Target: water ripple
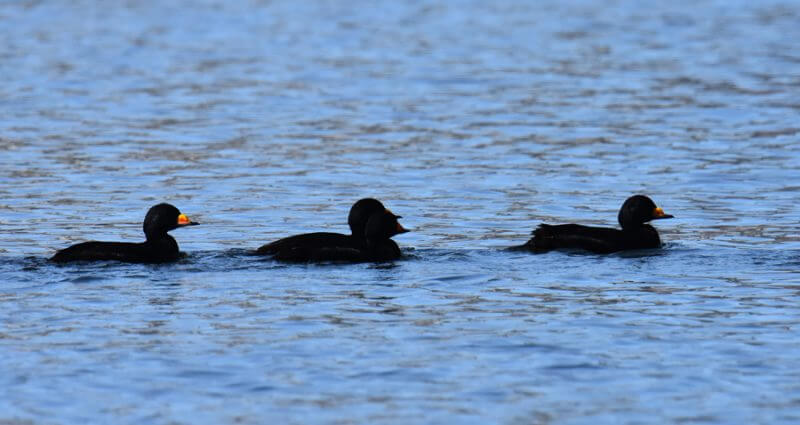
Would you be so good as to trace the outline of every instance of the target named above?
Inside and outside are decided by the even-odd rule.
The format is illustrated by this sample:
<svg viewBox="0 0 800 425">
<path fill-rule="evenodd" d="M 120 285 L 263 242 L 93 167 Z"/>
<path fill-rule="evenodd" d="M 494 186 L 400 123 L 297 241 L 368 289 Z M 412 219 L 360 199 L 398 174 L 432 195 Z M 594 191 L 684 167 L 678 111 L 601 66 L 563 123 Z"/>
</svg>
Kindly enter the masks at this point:
<svg viewBox="0 0 800 425">
<path fill-rule="evenodd" d="M 576 0 L 567 2 L 303 3 L 280 1 L 91 3 L 0 2 L 0 20 L 15 22 L 0 34 L 0 236 L 0 378 L 0 423 L 175 422 L 191 416 L 194 422 L 371 423 L 596 423 L 683 422 L 796 423 L 800 388 L 796 362 L 800 251 L 797 202 L 798 139 L 797 5 L 785 2 L 686 2 L 647 5 Z M 408 258 L 389 264 L 289 265 L 250 255 L 262 243 L 305 231 L 347 232 L 346 215 L 352 202 L 367 195 L 382 199 L 413 231 L 395 238 Z M 539 222 L 576 222 L 614 227 L 620 202 L 638 191 L 648 194 L 677 219 L 658 224 L 666 249 L 603 256 L 560 252 L 533 256 L 502 249 L 523 243 Z M 141 219 L 149 206 L 167 200 L 205 225 L 173 233 L 187 257 L 173 264 L 51 264 L 46 261 L 56 250 L 85 239 L 142 241 Z"/>
</svg>

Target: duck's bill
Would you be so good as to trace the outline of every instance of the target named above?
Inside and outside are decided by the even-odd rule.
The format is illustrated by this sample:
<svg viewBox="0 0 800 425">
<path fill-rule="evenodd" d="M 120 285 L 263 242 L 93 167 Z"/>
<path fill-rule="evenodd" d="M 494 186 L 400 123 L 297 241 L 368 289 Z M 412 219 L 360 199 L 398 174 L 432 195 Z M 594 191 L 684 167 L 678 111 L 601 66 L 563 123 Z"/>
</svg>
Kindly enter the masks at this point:
<svg viewBox="0 0 800 425">
<path fill-rule="evenodd" d="M 180 214 L 178 217 L 177 221 L 177 225 L 180 226 L 184 226 L 197 225 L 201 223 L 199 223 L 191 221 L 185 214 Z"/>
<path fill-rule="evenodd" d="M 674 218 L 674 216 L 669 214 L 664 213 L 664 211 L 659 207 L 658 207 L 653 210 L 652 218 L 653 220 L 658 219 L 663 219 Z"/>
<path fill-rule="evenodd" d="M 396 230 L 397 234 L 399 234 L 409 232 L 409 230 L 405 228 L 399 223 L 397 223 Z"/>
</svg>

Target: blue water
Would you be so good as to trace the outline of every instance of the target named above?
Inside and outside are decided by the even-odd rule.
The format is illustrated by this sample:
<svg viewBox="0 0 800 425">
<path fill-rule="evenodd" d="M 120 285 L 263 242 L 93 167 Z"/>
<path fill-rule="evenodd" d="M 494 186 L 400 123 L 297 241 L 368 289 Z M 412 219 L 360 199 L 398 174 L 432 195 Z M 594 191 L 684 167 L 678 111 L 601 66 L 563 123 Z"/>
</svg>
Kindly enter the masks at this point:
<svg viewBox="0 0 800 425">
<path fill-rule="evenodd" d="M 479 424 L 798 423 L 800 419 L 800 206 L 800 52 L 800 2 L 701 1 L 655 2 L 614 1 L 393 2 L 179 1 L 172 2 L 0 2 L 0 400 L 0 423 L 343 424 Z M 413 232 L 395 237 L 408 258 L 389 264 L 285 265 L 246 254 L 263 243 L 307 230 L 345 232 L 347 211 L 355 200 L 369 195 L 383 200 Z M 655 222 L 666 244 L 665 249 L 603 256 L 556 252 L 535 256 L 501 249 L 524 242 L 538 222 L 613 225 L 622 200 L 635 193 L 646 193 L 677 219 Z M 84 240 L 142 240 L 141 221 L 149 206 L 170 201 L 203 226 L 172 231 L 188 257 L 169 265 L 87 264 L 56 266 L 44 261 L 56 250 Z"/>
</svg>

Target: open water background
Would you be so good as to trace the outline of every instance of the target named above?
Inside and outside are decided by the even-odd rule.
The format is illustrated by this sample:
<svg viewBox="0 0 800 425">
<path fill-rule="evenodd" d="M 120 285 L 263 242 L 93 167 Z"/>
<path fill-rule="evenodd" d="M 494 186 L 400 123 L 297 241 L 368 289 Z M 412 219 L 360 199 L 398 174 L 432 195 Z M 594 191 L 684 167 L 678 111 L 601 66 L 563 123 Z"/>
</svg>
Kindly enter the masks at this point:
<svg viewBox="0 0 800 425">
<path fill-rule="evenodd" d="M 473 424 L 798 423 L 800 419 L 800 179 L 800 3 L 793 1 L 457 1 L 447 2 L 143 1 L 0 1 L 0 424 L 98 423 Z M 246 251 L 283 236 L 308 231 L 346 231 L 346 214 L 355 199 L 377 196 L 414 231 L 395 238 L 410 258 L 385 265 L 284 265 L 248 256 Z M 646 193 L 676 219 L 656 223 L 667 246 L 662 250 L 602 256 L 556 253 L 534 256 L 500 250 L 524 242 L 539 221 L 615 225 L 618 206 L 632 193 Z M 86 264 L 55 266 L 45 261 L 55 250 L 83 240 L 142 240 L 141 220 L 149 207 L 165 200 L 204 225 L 172 232 L 189 257 L 171 265 Z"/>
</svg>

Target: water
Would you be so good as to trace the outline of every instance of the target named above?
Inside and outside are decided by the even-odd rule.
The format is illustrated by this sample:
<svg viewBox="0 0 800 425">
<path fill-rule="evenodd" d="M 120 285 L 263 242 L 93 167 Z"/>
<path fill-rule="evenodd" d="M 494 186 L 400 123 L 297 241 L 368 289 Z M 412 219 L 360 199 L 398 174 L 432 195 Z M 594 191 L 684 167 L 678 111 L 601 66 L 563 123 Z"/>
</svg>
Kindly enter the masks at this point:
<svg viewBox="0 0 800 425">
<path fill-rule="evenodd" d="M 501 423 L 505 424 L 736 423 L 797 423 L 800 418 L 800 307 L 799 141 L 800 5 L 795 1 L 591 2 L 578 0 L 529 2 L 168 2 L 0 2 L 0 325 L 0 423 Z M 346 214 L 353 201 L 368 195 L 383 200 L 413 232 L 395 238 L 410 258 L 390 264 L 284 265 L 246 255 L 248 251 L 283 236 L 308 231 L 346 231 Z M 666 249 L 604 256 L 556 253 L 534 256 L 500 250 L 524 242 L 539 221 L 614 225 L 619 204 L 632 193 L 646 193 L 677 219 L 657 222 Z M 165 200 L 204 225 L 172 232 L 189 257 L 171 265 L 102 264 L 54 266 L 43 260 L 58 249 L 83 240 L 142 240 L 141 221 L 148 207 Z"/>
</svg>

